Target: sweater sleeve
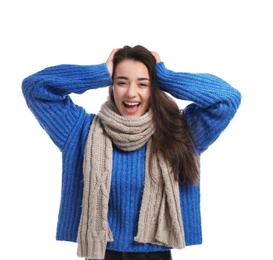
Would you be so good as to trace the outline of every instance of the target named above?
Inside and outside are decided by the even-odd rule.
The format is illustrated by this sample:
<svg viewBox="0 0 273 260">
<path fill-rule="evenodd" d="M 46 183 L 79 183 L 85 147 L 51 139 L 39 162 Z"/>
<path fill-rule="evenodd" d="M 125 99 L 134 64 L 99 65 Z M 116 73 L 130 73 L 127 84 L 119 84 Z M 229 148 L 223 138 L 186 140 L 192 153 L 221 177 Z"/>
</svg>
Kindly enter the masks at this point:
<svg viewBox="0 0 273 260">
<path fill-rule="evenodd" d="M 211 74 L 201 74 L 178 72 L 171 71 L 166 68 L 163 62 L 157 63 L 157 76 L 160 88 L 178 99 L 190 101 L 190 104 L 186 106 L 185 111 L 186 118 L 194 137 L 195 144 L 197 149 L 200 153 L 204 151 L 218 138 L 221 133 L 228 125 L 235 114 L 241 102 L 241 96 L 240 92 L 221 79 Z"/>
<path fill-rule="evenodd" d="M 88 115 L 83 108 L 74 104 L 70 96 L 70 93 L 81 94 L 90 89 L 94 89 L 108 86 L 113 83 L 105 63 L 97 65 L 59 65 L 46 68 L 24 79 L 22 83 L 22 91 L 28 106 L 40 124 L 60 150 L 64 147 L 65 143 L 74 127 L 79 124 L 79 120 L 83 121 Z"/>
</svg>

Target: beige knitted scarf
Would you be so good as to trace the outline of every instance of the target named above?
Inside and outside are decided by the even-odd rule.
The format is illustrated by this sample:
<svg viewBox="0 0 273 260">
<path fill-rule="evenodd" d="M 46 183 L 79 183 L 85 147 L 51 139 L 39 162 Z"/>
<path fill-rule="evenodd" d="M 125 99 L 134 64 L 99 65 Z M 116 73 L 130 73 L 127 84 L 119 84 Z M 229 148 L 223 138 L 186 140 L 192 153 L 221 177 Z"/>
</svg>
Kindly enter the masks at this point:
<svg viewBox="0 0 273 260">
<path fill-rule="evenodd" d="M 107 218 L 112 169 L 112 142 L 120 149 L 126 151 L 132 151 L 138 149 L 147 143 L 146 155 L 145 178 L 144 188 L 138 224 L 138 232 L 134 240 L 141 243 L 149 243 L 177 248 L 181 248 L 185 247 L 184 234 L 180 209 L 178 182 L 174 180 L 174 176 L 170 166 L 160 154 L 152 159 L 152 170 L 150 174 L 149 164 L 151 141 L 151 137 L 155 130 L 152 119 L 152 114 L 150 111 L 141 117 L 133 118 L 127 118 L 119 115 L 114 104 L 109 101 L 103 104 L 100 111 L 93 121 L 88 136 L 85 150 L 83 167 L 84 175 L 84 188 L 81 218 L 78 233 L 78 246 L 77 253 L 79 257 L 85 257 L 91 259 L 103 259 L 105 253 L 107 242 L 113 241 L 113 236 L 109 227 Z"/>
</svg>

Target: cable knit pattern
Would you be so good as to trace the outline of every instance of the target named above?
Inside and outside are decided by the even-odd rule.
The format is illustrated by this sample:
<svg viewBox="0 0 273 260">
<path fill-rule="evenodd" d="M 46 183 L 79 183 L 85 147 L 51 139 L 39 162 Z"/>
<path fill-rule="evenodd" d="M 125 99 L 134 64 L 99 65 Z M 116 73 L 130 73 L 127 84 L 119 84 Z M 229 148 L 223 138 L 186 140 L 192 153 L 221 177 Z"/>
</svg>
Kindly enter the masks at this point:
<svg viewBox="0 0 273 260">
<path fill-rule="evenodd" d="M 110 138 L 103 138 L 104 134 L 103 128 L 100 127 L 101 122 L 97 116 L 93 122 L 91 127 L 90 134 L 88 135 L 84 159 L 84 194 L 82 206 L 82 212 L 78 236 L 78 255 L 82 257 L 86 257 L 90 259 L 103 259 L 106 247 L 106 243 L 113 240 L 112 234 L 109 228 L 107 218 L 109 194 L 111 180 L 112 158 L 112 144 Z"/>
<path fill-rule="evenodd" d="M 59 212 L 57 226 L 56 239 L 76 242 L 82 209 L 83 181 L 83 168 L 84 152 L 88 134 L 92 125 L 95 115 L 87 113 L 83 108 L 73 103 L 70 93 L 80 94 L 98 88 L 107 87 L 113 83 L 105 63 L 96 65 L 59 65 L 44 69 L 24 79 L 22 86 L 23 93 L 29 108 L 42 127 L 61 151 L 62 155 L 62 182 Z M 189 125 L 195 136 L 195 142 L 200 154 L 204 151 L 215 141 L 228 125 L 238 109 L 241 99 L 240 93 L 226 82 L 218 77 L 208 74 L 182 73 L 168 70 L 162 61 L 156 65 L 158 81 L 162 89 L 178 99 L 192 101 L 184 110 Z M 141 243 L 134 240 L 138 232 L 138 222 L 144 186 L 147 144 L 134 151 L 123 151 L 114 145 L 112 147 L 112 175 L 108 208 L 108 223 L 115 241 L 107 242 L 107 249 L 128 252 L 139 252 L 158 251 L 168 249 L 168 247 L 146 243 Z M 200 203 L 200 186 L 192 186 L 189 182 L 179 187 L 180 195 L 180 202 L 186 246 L 202 243 L 202 233 Z"/>
<path fill-rule="evenodd" d="M 178 182 L 174 180 L 174 176 L 170 166 L 162 156 L 152 157 L 152 179 L 149 167 L 150 149 L 150 137 L 154 133 L 155 129 L 152 118 L 152 112 L 148 111 L 145 115 L 135 118 L 126 118 L 117 114 L 114 104 L 109 101 L 102 105 L 101 110 L 95 118 L 92 124 L 87 140 L 84 159 L 84 183 L 83 206 L 78 236 L 78 256 L 85 257 L 89 259 L 104 259 L 106 246 L 106 242 L 113 241 L 113 237 L 108 225 L 107 217 L 111 177 L 112 171 L 112 141 L 120 150 L 133 151 L 138 149 L 148 142 L 147 148 L 145 181 L 138 225 L 138 233 L 135 240 L 141 243 L 150 243 L 177 248 L 181 248 L 185 247 L 184 234 L 180 210 Z"/>
</svg>

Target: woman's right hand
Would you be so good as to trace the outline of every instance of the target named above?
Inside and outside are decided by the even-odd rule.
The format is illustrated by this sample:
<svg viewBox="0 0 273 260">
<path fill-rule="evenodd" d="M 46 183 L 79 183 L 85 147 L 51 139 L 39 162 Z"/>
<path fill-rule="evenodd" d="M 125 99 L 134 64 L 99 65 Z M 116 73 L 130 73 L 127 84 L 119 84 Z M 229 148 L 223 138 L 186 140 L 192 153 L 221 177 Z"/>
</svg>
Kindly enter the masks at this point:
<svg viewBox="0 0 273 260">
<path fill-rule="evenodd" d="M 114 55 L 119 49 L 120 48 L 116 48 L 112 50 L 106 62 L 106 65 L 110 74 L 111 78 L 112 77 L 113 69 L 113 59 Z"/>
</svg>

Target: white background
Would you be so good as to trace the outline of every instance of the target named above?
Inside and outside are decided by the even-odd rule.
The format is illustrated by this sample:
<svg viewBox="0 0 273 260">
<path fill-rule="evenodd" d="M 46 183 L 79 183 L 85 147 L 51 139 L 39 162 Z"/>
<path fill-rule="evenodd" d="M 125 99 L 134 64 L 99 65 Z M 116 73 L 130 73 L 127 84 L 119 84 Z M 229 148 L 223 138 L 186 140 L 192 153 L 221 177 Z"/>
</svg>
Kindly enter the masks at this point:
<svg viewBox="0 0 273 260">
<path fill-rule="evenodd" d="M 42 129 L 26 106 L 21 91 L 21 81 L 27 76 L 48 66 L 64 63 L 85 64 L 96 64 L 104 62 L 113 48 L 139 44 L 159 53 L 168 68 L 176 71 L 199 72 L 208 72 L 223 78 L 242 93 L 242 103 L 235 117 L 221 136 L 201 157 L 202 175 L 202 209 L 204 241 L 202 245 L 173 251 L 174 259 L 211 259 L 253 259 L 272 260 L 273 227 L 272 200 L 272 110 L 271 106 L 273 81 L 272 28 L 273 20 L 271 2 L 262 0 L 254 1 L 211 1 L 178 1 L 126 0 L 74 1 L 20 1 L 0 1 L 0 37 L 1 141 L 0 203 L 1 207 L 0 236 L 1 240 L 0 259 L 31 259 L 77 260 L 75 243 L 54 241 L 61 186 L 61 154 Z M 103 89 L 74 97 L 76 102 L 83 105 L 89 112 L 96 112 L 107 95 L 107 90 Z"/>
</svg>

